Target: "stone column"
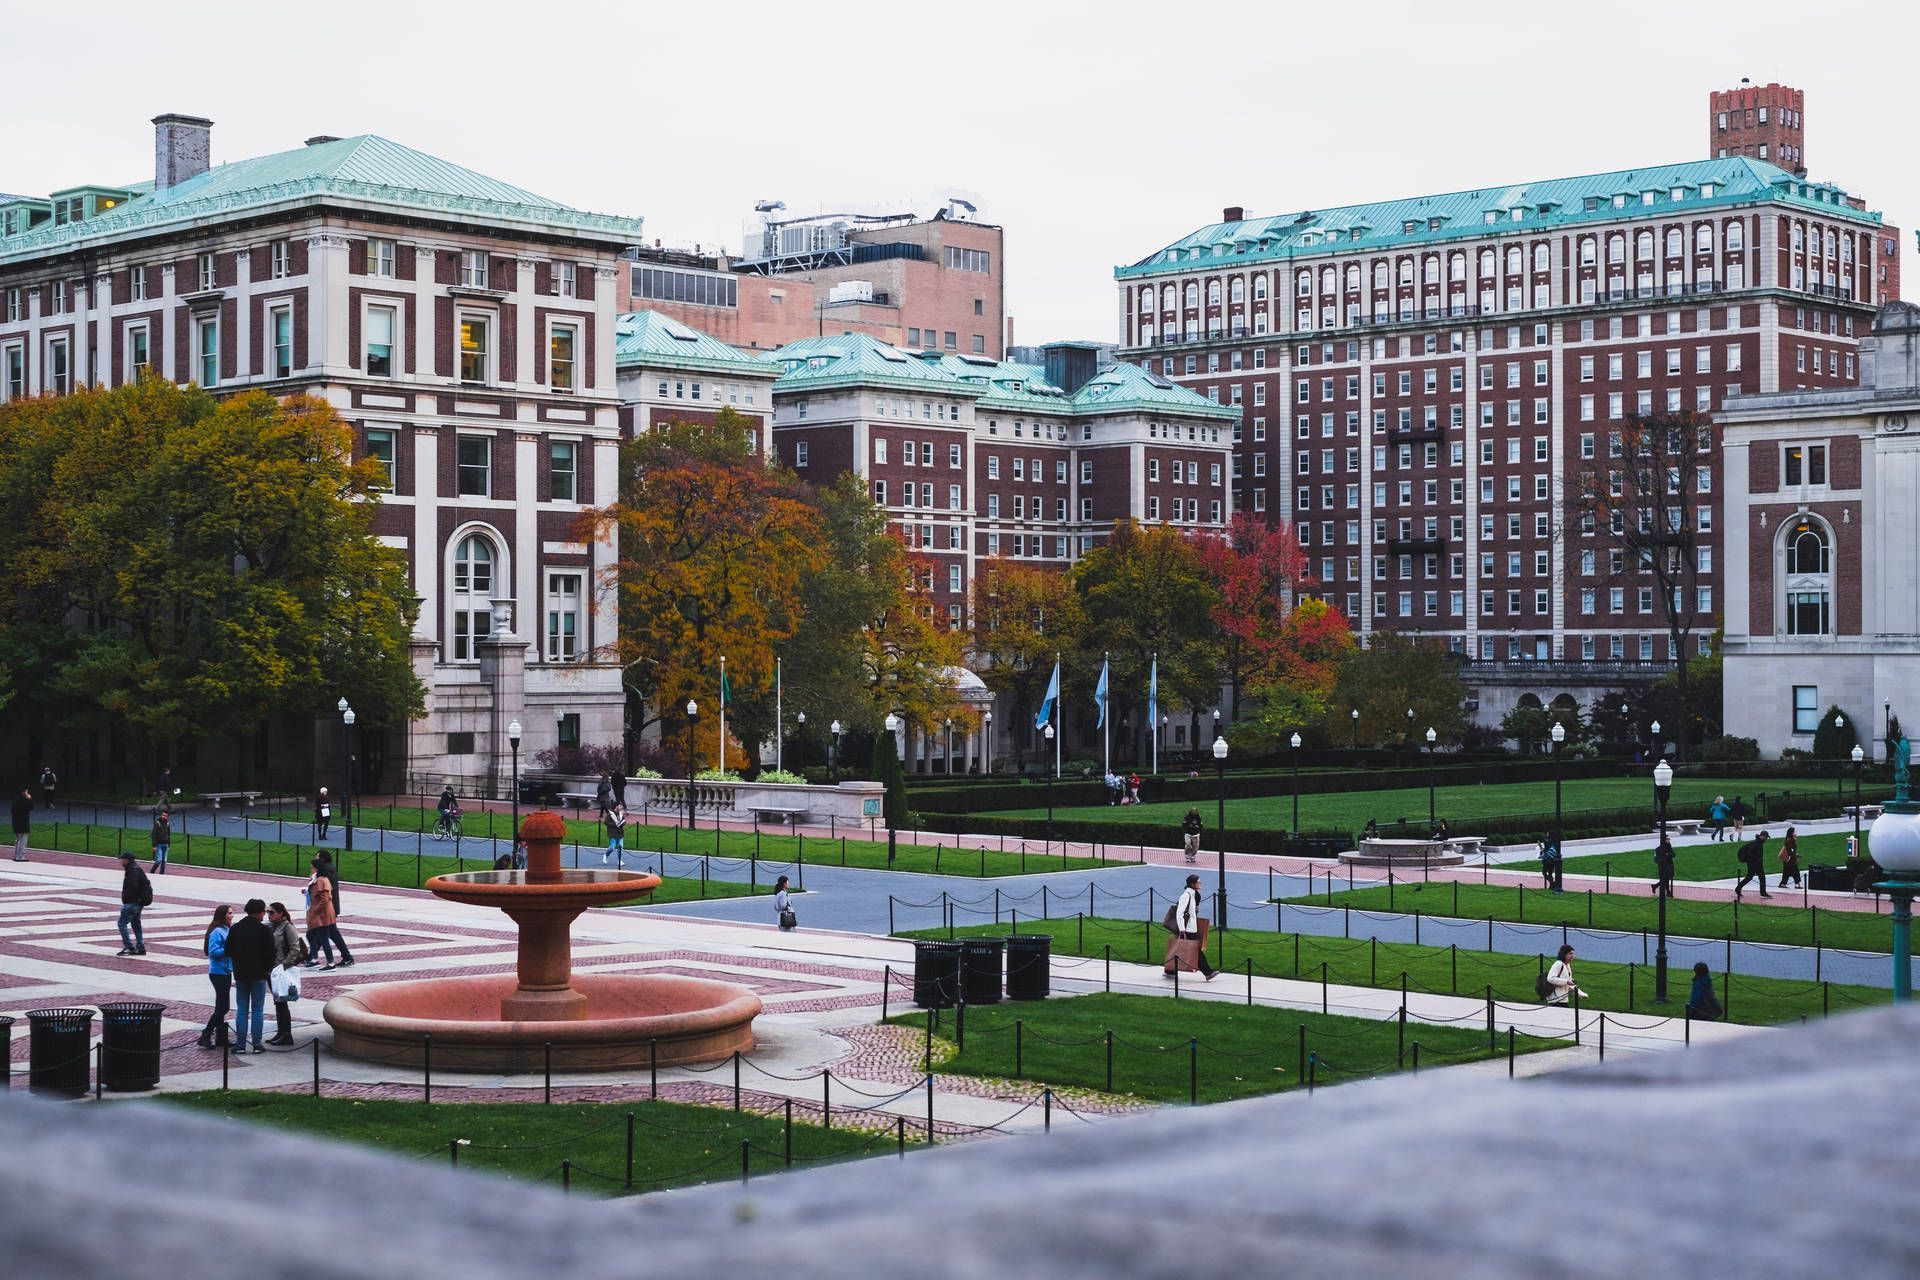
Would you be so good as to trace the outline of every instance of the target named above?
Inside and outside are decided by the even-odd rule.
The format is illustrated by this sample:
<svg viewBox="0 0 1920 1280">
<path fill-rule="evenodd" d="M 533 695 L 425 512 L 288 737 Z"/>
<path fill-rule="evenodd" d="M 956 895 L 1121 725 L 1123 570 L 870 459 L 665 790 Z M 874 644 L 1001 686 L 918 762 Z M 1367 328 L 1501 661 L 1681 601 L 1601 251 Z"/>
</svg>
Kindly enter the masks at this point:
<svg viewBox="0 0 1920 1280">
<path fill-rule="evenodd" d="M 525 728 L 525 671 L 527 643 L 515 633 L 515 601 L 508 596 L 493 599 L 491 630 L 489 637 L 477 643 L 482 682 L 490 688 L 488 760 L 487 778 L 491 795 L 501 795 L 507 784 L 510 765 L 506 726 L 518 718 Z"/>
</svg>

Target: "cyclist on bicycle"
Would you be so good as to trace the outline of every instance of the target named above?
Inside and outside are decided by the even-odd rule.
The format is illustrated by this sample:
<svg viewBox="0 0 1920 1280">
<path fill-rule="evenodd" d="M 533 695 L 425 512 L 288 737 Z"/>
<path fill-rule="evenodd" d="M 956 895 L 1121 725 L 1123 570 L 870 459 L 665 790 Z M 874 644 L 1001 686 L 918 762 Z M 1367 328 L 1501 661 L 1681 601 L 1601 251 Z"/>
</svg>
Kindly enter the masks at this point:
<svg viewBox="0 0 1920 1280">
<path fill-rule="evenodd" d="M 443 836 L 449 836 L 457 829 L 460 819 L 460 809 L 452 788 L 448 786 L 443 791 L 438 803 L 439 820 L 437 830 Z"/>
</svg>

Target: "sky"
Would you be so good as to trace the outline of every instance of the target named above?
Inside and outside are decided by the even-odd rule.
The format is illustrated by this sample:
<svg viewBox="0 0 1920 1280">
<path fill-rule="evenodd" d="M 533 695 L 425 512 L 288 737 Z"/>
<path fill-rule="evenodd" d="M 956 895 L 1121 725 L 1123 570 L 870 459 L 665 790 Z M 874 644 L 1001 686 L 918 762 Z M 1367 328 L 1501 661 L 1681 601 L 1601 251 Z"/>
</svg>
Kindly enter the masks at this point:
<svg viewBox="0 0 1920 1280">
<path fill-rule="evenodd" d="M 1020 342 L 1114 337 L 1118 306 L 1113 271 L 1242 205 L 1253 216 L 1707 157 L 1708 92 L 1748 78 L 1803 88 L 1810 176 L 1843 185 L 1904 230 L 1905 278 L 1918 281 L 1911 230 L 1920 224 L 1920 168 L 1909 159 L 1907 93 L 1920 7 L 1852 2 L 1642 3 L 1491 5 L 1271 3 L 882 5 L 562 3 L 546 11 L 519 3 L 334 0 L 321 8 L 232 0 L 179 0 L 163 5 L 102 0 L 82 7 L 14 5 L 0 34 L 8 112 L 0 131 L 0 191 L 25 194 L 152 177 L 152 115 L 173 111 L 212 117 L 214 162 L 292 148 L 312 134 L 376 133 L 581 208 L 644 217 L 649 241 L 738 248 L 756 200 L 782 199 L 793 212 L 890 204 L 929 213 L 959 193 L 1004 229 L 1008 304 Z"/>
</svg>

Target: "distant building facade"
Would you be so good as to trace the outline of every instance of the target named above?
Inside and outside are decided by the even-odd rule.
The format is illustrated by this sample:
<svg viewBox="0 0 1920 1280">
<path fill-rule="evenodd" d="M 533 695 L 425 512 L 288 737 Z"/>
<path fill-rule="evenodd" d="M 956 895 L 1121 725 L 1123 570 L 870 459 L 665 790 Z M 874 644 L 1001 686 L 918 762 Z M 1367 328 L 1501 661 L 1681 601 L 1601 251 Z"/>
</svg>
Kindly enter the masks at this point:
<svg viewBox="0 0 1920 1280">
<path fill-rule="evenodd" d="M 1804 149 L 1804 91 L 1772 82 L 1760 87 L 1743 80 L 1737 88 L 1711 92 L 1709 108 L 1709 155 L 1718 158 L 1746 156 L 1766 161 L 1804 177 L 1807 171 Z"/>
</svg>

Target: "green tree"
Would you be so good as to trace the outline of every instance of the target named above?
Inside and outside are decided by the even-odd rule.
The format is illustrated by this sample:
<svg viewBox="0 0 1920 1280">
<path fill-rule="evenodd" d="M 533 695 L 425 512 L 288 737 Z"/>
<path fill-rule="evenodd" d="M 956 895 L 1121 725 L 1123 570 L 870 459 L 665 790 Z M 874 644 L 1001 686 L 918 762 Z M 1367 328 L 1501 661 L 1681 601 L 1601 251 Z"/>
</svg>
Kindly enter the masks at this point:
<svg viewBox="0 0 1920 1280">
<path fill-rule="evenodd" d="M 883 728 L 874 738 L 874 751 L 871 778 L 885 785 L 884 810 L 886 825 L 895 830 L 906 828 L 909 824 L 909 814 L 904 787 L 904 778 L 901 766 L 899 739 L 894 732 Z"/>
<path fill-rule="evenodd" d="M 972 653 L 982 680 L 1010 710 L 1005 734 L 1022 766 L 1030 727 L 1036 715 L 1057 654 L 1076 650 L 1085 627 L 1084 612 L 1073 584 L 1065 574 L 1013 561 L 995 559 L 984 562 L 975 574 Z"/>
<path fill-rule="evenodd" d="M 1453 659 L 1437 644 L 1395 632 L 1375 632 L 1368 647 L 1361 650 L 1342 666 L 1330 705 L 1341 710 L 1358 709 L 1361 713 L 1359 735 L 1362 741 L 1385 745 L 1398 745 L 1412 738 L 1423 745 L 1426 728 L 1434 728 L 1439 743 L 1457 742 L 1467 723 L 1463 707 L 1467 691 Z"/>
<path fill-rule="evenodd" d="M 1850 761 L 1850 752 L 1860 741 L 1856 718 L 1846 714 L 1836 705 L 1830 705 L 1816 727 L 1812 749 L 1815 759 L 1826 763 Z"/>
</svg>

